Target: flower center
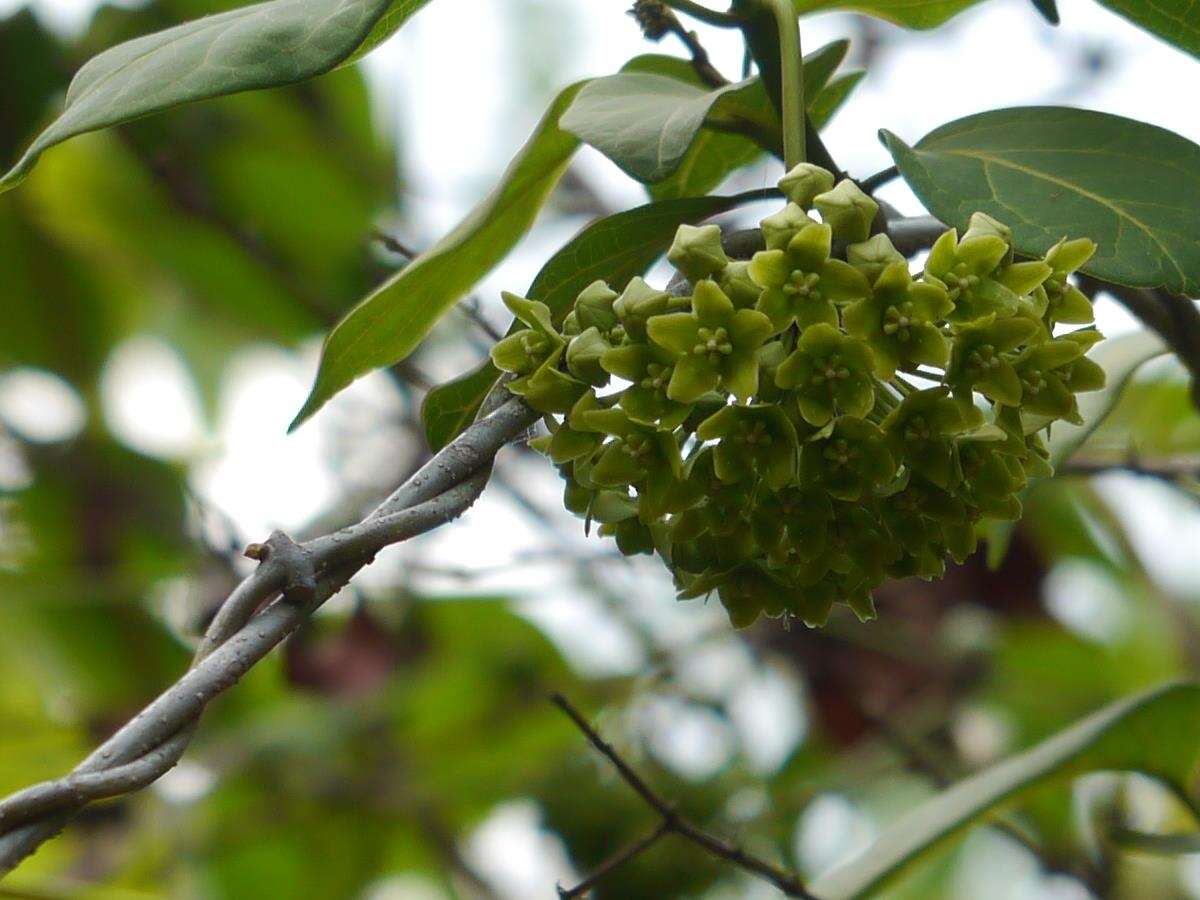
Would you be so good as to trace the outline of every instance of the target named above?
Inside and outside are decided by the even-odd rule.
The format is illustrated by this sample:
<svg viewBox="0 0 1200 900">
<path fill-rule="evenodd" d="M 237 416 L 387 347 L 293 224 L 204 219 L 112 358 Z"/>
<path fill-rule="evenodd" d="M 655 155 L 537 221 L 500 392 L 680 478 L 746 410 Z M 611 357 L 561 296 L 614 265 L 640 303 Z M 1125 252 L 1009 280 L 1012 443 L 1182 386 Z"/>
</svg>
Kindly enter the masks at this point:
<svg viewBox="0 0 1200 900">
<path fill-rule="evenodd" d="M 718 327 L 714 329 L 704 328 L 697 329 L 699 342 L 693 347 L 693 354 L 700 356 L 705 356 L 713 363 L 718 362 L 721 356 L 732 354 L 733 346 L 729 339 L 727 331 L 724 327 Z"/>
<path fill-rule="evenodd" d="M 885 313 L 882 329 L 886 335 L 897 337 L 901 341 L 909 340 L 911 333 L 911 327 L 916 324 L 912 303 L 907 301 L 901 304 L 889 306 Z"/>
<path fill-rule="evenodd" d="M 848 379 L 851 374 L 849 368 L 844 365 L 839 354 L 835 354 L 825 358 L 815 361 L 814 372 L 811 380 L 814 387 L 829 382 Z"/>
<path fill-rule="evenodd" d="M 976 374 L 980 375 L 997 368 L 1001 365 L 1001 360 L 996 351 L 994 346 L 990 344 L 984 344 L 970 351 L 967 356 L 967 363 L 968 369 Z"/>
<path fill-rule="evenodd" d="M 655 363 L 650 363 L 646 368 L 646 377 L 639 382 L 640 386 L 660 393 L 664 390 L 670 379 L 672 372 L 671 367 L 662 365 Z"/>
<path fill-rule="evenodd" d="M 782 286 L 782 290 L 786 295 L 801 298 L 806 298 L 819 301 L 823 296 L 817 287 L 821 277 L 814 273 L 806 273 L 800 270 L 796 270 L 791 273 L 787 282 Z"/>
</svg>

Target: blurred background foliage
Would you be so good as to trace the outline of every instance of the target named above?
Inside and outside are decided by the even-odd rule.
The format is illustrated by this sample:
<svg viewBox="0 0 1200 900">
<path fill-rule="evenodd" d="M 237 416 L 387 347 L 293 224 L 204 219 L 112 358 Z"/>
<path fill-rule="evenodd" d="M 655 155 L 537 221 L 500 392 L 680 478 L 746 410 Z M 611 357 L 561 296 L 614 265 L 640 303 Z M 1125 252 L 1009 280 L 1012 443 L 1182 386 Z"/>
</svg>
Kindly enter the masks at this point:
<svg viewBox="0 0 1200 900">
<path fill-rule="evenodd" d="M 1119 697 L 1168 679 L 1200 674 L 1200 567 L 1180 549 L 1200 535 L 1196 488 L 1200 423 L 1178 366 L 1163 359 L 1145 368 L 1066 474 L 1036 487 L 1003 567 L 991 572 L 979 555 L 938 583 L 889 583 L 870 627 L 838 616 L 820 633 L 770 622 L 733 634 L 718 609 L 675 603 L 658 570 L 616 557 L 555 507 L 559 488 L 549 466 L 511 450 L 484 502 L 454 533 L 400 548 L 211 709 L 184 763 L 151 791 L 92 809 L 0 886 L 0 895 L 28 897 L 548 897 L 654 826 L 654 819 L 545 698 L 549 690 L 567 693 L 658 788 L 697 821 L 809 876 L 847 857 L 919 798 Z M 314 339 L 405 257 L 380 231 L 403 221 L 422 183 L 383 124 L 358 67 L 294 88 L 232 97 L 72 141 L 47 156 L 38 174 L 0 205 L 0 793 L 60 774 L 181 672 L 204 621 L 246 568 L 237 551 L 262 523 L 313 531 L 338 525 L 382 494 L 425 456 L 415 411 L 427 385 L 478 360 L 489 338 L 473 319 L 496 313 L 494 298 L 445 324 L 413 360 L 350 391 L 289 444 L 243 439 L 234 486 L 220 480 L 239 421 L 266 419 L 280 433 L 314 363 Z M 1106 821 L 1164 830 L 1183 824 L 1179 811 L 1146 779 L 1103 776 L 1044 793 L 1007 816 L 1005 830 L 983 827 L 914 869 L 894 897 L 1199 897 L 1200 864 L 1118 852 L 1104 840 Z M 0 163 L 9 161 L 54 108 L 79 62 L 115 42 L 234 4 L 209 0 L 158 0 L 134 9 L 101 6 L 77 36 L 53 32 L 28 9 L 0 19 Z M 670 838 L 601 882 L 598 898 L 771 897 L 771 891 Z M 565 234 L 612 204 L 593 159 L 571 169 L 547 214 L 549 233 Z M 301 450 L 321 464 L 324 480 L 292 482 L 281 496 L 310 500 L 248 516 L 219 499 L 247 492 Z M 895 31 L 846 17 L 861 63 L 884 57 Z M 541 97 L 557 83 L 558 61 L 543 53 L 521 64 L 519 91 Z M 548 32 L 544 4 L 517 4 L 531 35 Z M 191 406 L 200 434 L 182 443 L 170 428 Z M 195 396 L 173 389 L 182 370 Z"/>
</svg>

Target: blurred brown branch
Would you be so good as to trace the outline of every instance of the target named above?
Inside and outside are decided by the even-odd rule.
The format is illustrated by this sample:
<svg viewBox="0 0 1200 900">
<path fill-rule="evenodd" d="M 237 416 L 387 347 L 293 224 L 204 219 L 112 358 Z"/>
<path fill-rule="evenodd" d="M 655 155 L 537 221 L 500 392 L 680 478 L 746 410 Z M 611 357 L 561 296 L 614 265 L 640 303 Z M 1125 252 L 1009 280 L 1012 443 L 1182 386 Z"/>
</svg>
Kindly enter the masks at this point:
<svg viewBox="0 0 1200 900">
<path fill-rule="evenodd" d="M 555 693 L 550 698 L 573 722 L 596 750 L 609 760 L 622 778 L 661 819 L 659 828 L 613 855 L 582 882 L 570 889 L 558 888 L 559 896 L 568 900 L 585 896 L 601 877 L 644 852 L 667 834 L 676 834 L 696 844 L 708 852 L 771 883 L 787 896 L 813 899 L 797 876 L 760 858 L 750 854 L 740 847 L 703 830 L 679 814 L 675 807 L 654 791 L 620 755 L 617 751 L 596 732 L 578 710 L 563 695 Z"/>
</svg>

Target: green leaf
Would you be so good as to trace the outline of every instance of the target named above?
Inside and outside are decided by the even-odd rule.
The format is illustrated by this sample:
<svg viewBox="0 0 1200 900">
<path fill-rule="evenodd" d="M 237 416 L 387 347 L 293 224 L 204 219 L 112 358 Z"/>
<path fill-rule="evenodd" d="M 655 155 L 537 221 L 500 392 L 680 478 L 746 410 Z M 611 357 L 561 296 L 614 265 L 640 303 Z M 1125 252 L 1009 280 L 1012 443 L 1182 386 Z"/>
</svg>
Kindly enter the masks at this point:
<svg viewBox="0 0 1200 900">
<path fill-rule="evenodd" d="M 622 286 L 634 276 L 643 274 L 670 244 L 679 225 L 694 223 L 726 211 L 746 200 L 745 196 L 684 198 L 655 202 L 599 219 L 589 225 L 557 252 L 540 270 L 527 293 L 527 297 L 547 303 L 556 321 L 561 321 L 582 289 L 597 279 L 603 279 L 615 286 Z M 475 370 L 430 391 L 421 407 L 428 443 L 435 450 L 443 446 L 471 422 L 484 398 L 501 373 L 488 361 Z"/>
<path fill-rule="evenodd" d="M 1113 410 L 1130 381 L 1143 364 L 1165 353 L 1167 349 L 1159 336 L 1149 331 L 1138 331 L 1102 341 L 1087 355 L 1105 370 L 1107 378 L 1105 389 L 1078 395 L 1079 412 L 1084 421 L 1084 425 L 1076 425 L 1063 421 L 1055 421 L 1047 441 L 1051 464 L 1057 469 L 1075 453 Z M 989 521 L 984 533 L 987 544 L 987 563 L 992 570 L 998 568 L 1006 555 L 1015 529 L 1015 523 L 1010 521 Z M 1021 493 L 1023 501 L 1032 486 Z"/>
<path fill-rule="evenodd" d="M 1100 3 L 1146 31 L 1200 58 L 1200 19 L 1196 14 L 1195 4 L 1190 0 L 1156 0 L 1152 3 L 1141 0 L 1099 0 Z"/>
<path fill-rule="evenodd" d="M 1032 0 L 1033 5 L 1039 13 L 1049 24 L 1057 26 L 1060 22 L 1060 15 L 1057 8 L 1056 0 Z"/>
<path fill-rule="evenodd" d="M 850 10 L 885 20 L 908 28 L 927 29 L 936 27 L 981 0 L 924 0 L 917 2 L 910 0 L 794 0 L 795 7 L 800 15 L 831 10 Z"/>
<path fill-rule="evenodd" d="M 644 182 L 659 181 L 671 174 L 679 165 L 713 105 L 722 94 L 749 85 L 745 83 L 708 90 L 661 75 L 642 72 L 626 72 L 591 81 L 581 92 L 562 118 L 563 127 L 610 158 L 631 177 Z"/>
<path fill-rule="evenodd" d="M 809 119 L 813 126 L 819 130 L 825 127 L 844 103 L 866 74 L 866 70 L 855 70 L 836 77 L 810 101 L 808 109 Z"/>
<path fill-rule="evenodd" d="M 1160 779 L 1195 811 L 1197 802 L 1188 792 L 1200 755 L 1200 684 L 1175 684 L 1155 689 L 1109 706 L 1019 755 L 968 778 L 921 805 L 888 828 L 863 854 L 820 878 L 808 887 L 821 900 L 848 900 L 871 895 L 922 853 L 984 818 L 1001 804 L 1036 788 L 1095 771 L 1136 771 Z"/>
<path fill-rule="evenodd" d="M 12 169 L 0 179 L 0 193 L 12 188 L 28 174 L 43 151 L 76 135 L 122 123 L 187 103 L 244 91 L 275 87 L 307 80 L 358 57 L 397 29 L 429 0 L 274 0 L 203 18 L 117 45 L 88 61 L 71 82 L 62 114 L 38 137 Z"/>
<path fill-rule="evenodd" d="M 580 90 L 583 81 L 562 90 L 492 192 L 457 227 L 355 306 L 326 338 L 315 384 L 291 427 L 295 429 L 329 399 L 368 371 L 395 363 L 413 351 L 439 318 L 510 251 L 531 224 L 579 145 L 576 138 L 558 126 L 561 115 Z"/>
<path fill-rule="evenodd" d="M 1200 176 L 1200 146 L 1157 126 L 1103 113 L 1057 107 L 1027 107 L 993 111 L 961 119 L 936 129 L 911 148 L 890 132 L 881 133 L 903 176 L 929 210 L 951 225 L 964 226 L 972 213 L 981 209 L 1011 226 L 1017 251 L 1040 256 L 1064 235 L 1091 237 L 1099 249 L 1083 270 L 1100 279 L 1123 285 L 1167 288 L 1177 293 L 1200 293 Z"/>
<path fill-rule="evenodd" d="M 759 79 L 750 79 L 744 86 L 720 95 L 673 174 L 649 186 L 649 194 L 656 199 L 703 195 L 714 189 L 732 172 L 757 160 L 762 156 L 765 144 L 778 155 L 782 153 L 780 127 L 774 108 Z M 849 41 L 841 40 L 824 45 L 804 57 L 804 75 L 811 120 L 816 127 L 823 127 L 860 78 L 861 73 L 851 73 L 830 81 L 834 72 L 844 59 L 849 48 Z M 667 76 L 701 87 L 702 83 L 690 63 L 675 57 L 648 54 L 630 61 L 622 71 L 648 72 Z M 750 130 L 758 136 L 756 140 L 742 134 L 738 130 Z"/>
</svg>

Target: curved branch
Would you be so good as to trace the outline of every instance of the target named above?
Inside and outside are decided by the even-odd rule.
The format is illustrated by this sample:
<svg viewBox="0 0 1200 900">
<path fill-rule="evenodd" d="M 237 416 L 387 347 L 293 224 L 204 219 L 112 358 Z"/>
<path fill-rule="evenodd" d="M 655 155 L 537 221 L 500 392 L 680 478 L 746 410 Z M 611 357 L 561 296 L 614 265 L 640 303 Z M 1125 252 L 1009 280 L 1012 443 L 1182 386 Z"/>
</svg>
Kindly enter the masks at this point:
<svg viewBox="0 0 1200 900">
<path fill-rule="evenodd" d="M 464 513 L 484 490 L 496 452 L 537 422 L 538 414 L 498 385 L 485 403 L 483 416 L 440 452 L 360 524 L 300 546 L 279 532 L 247 551 L 261 562 L 258 568 L 233 591 L 209 627 L 191 669 L 63 778 L 30 787 L 0 801 L 0 875 L 8 872 L 61 829 L 89 802 L 138 790 L 153 782 L 178 762 L 207 703 L 228 689 L 290 634 L 318 607 L 340 590 L 381 548 L 436 528 Z"/>
</svg>

